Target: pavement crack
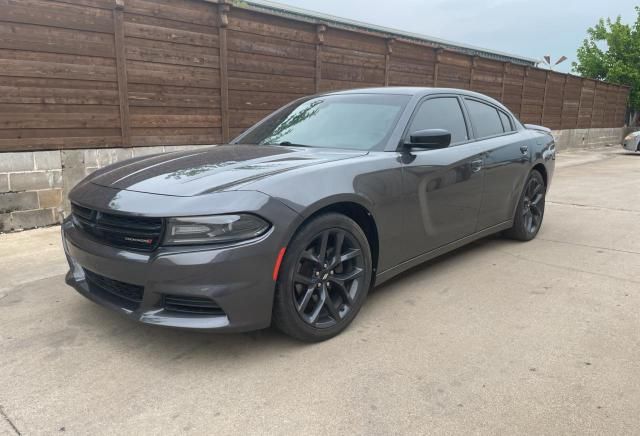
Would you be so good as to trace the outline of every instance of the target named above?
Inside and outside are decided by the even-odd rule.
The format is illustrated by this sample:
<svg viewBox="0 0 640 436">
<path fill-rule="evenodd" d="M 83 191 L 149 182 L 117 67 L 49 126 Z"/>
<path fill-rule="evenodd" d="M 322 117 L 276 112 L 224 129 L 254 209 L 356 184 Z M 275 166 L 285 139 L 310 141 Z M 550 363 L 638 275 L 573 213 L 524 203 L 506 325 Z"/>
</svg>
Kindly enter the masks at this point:
<svg viewBox="0 0 640 436">
<path fill-rule="evenodd" d="M 22 434 L 6 413 L 2 405 L 0 405 L 0 414 L 8 424 L 9 424 L 16 434 L 16 435 L 21 436 Z"/>
<path fill-rule="evenodd" d="M 614 252 L 629 254 L 633 254 L 640 255 L 640 252 L 634 251 L 603 247 L 586 244 L 571 242 L 548 239 L 538 237 L 537 239 L 543 241 L 562 244 L 581 247 L 603 250 Z"/>
<path fill-rule="evenodd" d="M 623 212 L 631 213 L 636 214 L 640 214 L 639 210 L 628 209 L 622 208 L 614 208 L 599 206 L 590 205 L 578 203 L 562 202 L 546 200 L 546 204 L 566 206 L 584 208 L 596 210 L 603 210 Z"/>
</svg>

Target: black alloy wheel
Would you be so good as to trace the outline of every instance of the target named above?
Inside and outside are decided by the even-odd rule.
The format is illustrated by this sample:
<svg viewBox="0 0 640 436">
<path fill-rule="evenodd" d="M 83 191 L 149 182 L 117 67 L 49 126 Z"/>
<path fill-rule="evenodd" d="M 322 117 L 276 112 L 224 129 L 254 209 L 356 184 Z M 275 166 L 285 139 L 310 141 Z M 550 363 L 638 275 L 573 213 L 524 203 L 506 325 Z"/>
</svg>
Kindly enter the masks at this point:
<svg viewBox="0 0 640 436">
<path fill-rule="evenodd" d="M 513 227 L 506 232 L 508 236 L 518 240 L 527 241 L 535 238 L 542 224 L 545 209 L 546 191 L 546 187 L 543 177 L 537 170 L 533 170 L 526 181 L 522 195 L 515 215 Z"/>
<path fill-rule="evenodd" d="M 297 264 L 297 271 L 294 277 L 293 295 L 298 313 L 305 322 L 316 328 L 325 328 L 333 326 L 342 320 L 351 311 L 353 303 L 357 298 L 358 291 L 362 289 L 364 276 L 364 264 L 362 250 L 355 238 L 345 230 L 337 228 L 323 231 L 315 237 L 299 257 Z"/>
<path fill-rule="evenodd" d="M 282 270 L 279 276 L 278 287 L 274 309 L 274 317 L 276 325 L 287 334 L 306 341 L 320 341 L 334 336 L 344 329 L 355 316 L 364 302 L 371 280 L 371 257 L 368 242 L 360 227 L 348 217 L 332 213 L 318 217 L 303 227 L 298 233 L 287 250 Z"/>
<path fill-rule="evenodd" d="M 529 179 L 529 181 L 525 193 L 523 208 L 523 212 L 525 227 L 529 233 L 536 233 L 541 225 L 544 208 L 544 197 L 545 192 L 544 185 L 536 178 L 534 177 Z"/>
</svg>

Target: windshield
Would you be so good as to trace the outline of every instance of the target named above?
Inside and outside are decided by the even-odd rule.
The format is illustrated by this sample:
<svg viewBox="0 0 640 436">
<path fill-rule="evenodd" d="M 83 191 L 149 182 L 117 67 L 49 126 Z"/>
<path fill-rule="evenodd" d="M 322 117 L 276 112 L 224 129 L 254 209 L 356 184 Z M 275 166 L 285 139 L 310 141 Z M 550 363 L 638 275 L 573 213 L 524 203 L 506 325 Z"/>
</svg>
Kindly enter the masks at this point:
<svg viewBox="0 0 640 436">
<path fill-rule="evenodd" d="M 348 94 L 344 95 L 331 95 L 312 98 L 284 108 L 271 116 L 249 133 L 240 137 L 237 141 L 245 144 L 270 145 L 286 145 L 331 148 L 341 148 L 363 150 L 371 150 L 384 143 L 389 137 L 410 97 L 402 95 L 362 94 Z"/>
</svg>

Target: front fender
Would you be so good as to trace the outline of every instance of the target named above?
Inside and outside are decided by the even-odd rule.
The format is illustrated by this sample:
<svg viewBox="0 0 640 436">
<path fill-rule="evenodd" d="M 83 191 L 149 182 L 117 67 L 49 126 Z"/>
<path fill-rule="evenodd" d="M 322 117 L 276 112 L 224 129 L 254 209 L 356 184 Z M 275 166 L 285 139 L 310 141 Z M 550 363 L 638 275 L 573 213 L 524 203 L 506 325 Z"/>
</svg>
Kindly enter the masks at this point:
<svg viewBox="0 0 640 436">
<path fill-rule="evenodd" d="M 323 209 L 332 205 L 340 203 L 354 203 L 364 208 L 375 218 L 374 205 L 371 200 L 364 196 L 353 193 L 345 193 L 341 194 L 338 194 L 323 198 L 307 206 L 304 210 L 300 211 L 300 215 L 305 219 Z"/>
</svg>

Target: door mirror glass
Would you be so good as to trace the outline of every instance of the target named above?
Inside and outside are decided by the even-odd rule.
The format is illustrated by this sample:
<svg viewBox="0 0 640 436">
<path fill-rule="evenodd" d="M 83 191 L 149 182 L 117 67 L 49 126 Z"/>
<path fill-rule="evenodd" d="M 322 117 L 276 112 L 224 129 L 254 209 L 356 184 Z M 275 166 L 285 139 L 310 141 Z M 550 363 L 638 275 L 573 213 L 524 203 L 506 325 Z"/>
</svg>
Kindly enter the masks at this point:
<svg viewBox="0 0 640 436">
<path fill-rule="evenodd" d="M 412 148 L 434 148 L 432 149 L 447 148 L 451 143 L 451 134 L 449 131 L 442 129 L 427 129 L 413 132 L 410 136 L 410 143 L 406 144 L 407 147 Z"/>
</svg>

